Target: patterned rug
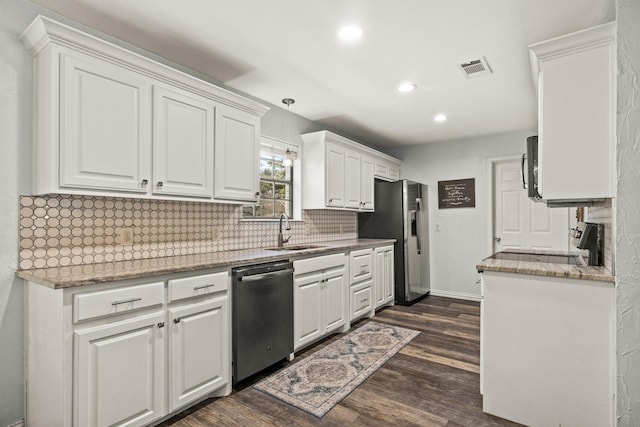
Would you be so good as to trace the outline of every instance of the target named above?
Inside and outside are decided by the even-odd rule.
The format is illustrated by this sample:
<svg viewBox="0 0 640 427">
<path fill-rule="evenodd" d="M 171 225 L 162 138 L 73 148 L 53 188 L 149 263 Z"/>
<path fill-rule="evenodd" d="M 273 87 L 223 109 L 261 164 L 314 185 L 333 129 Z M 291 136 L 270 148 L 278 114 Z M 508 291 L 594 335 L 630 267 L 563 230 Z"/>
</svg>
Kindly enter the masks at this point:
<svg viewBox="0 0 640 427">
<path fill-rule="evenodd" d="M 271 395 L 318 417 L 322 417 L 333 407 L 364 381 L 420 332 L 370 321 L 313 354 L 275 373 L 256 384 L 254 388 Z"/>
</svg>

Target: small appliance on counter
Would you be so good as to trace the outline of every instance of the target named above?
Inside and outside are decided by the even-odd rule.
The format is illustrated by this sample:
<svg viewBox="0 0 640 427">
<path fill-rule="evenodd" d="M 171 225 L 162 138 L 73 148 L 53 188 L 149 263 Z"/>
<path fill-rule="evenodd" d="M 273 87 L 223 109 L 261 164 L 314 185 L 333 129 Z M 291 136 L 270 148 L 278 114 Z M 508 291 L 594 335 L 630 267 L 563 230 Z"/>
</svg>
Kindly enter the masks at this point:
<svg viewBox="0 0 640 427">
<path fill-rule="evenodd" d="M 375 180 L 375 212 L 369 213 L 362 212 L 358 214 L 358 235 L 362 238 L 392 238 L 397 240 L 394 246 L 394 266 L 395 304 L 407 305 L 428 294 L 430 290 L 429 248 L 428 219 L 428 200 L 427 185 L 405 180 L 390 182 Z"/>
<path fill-rule="evenodd" d="M 604 241 L 604 225 L 602 224 L 586 222 L 578 222 L 577 227 L 570 230 L 570 235 L 572 239 L 572 244 L 580 249 L 588 250 L 589 254 L 588 259 L 588 265 L 593 266 L 599 266 L 604 265 L 603 249 Z"/>
</svg>

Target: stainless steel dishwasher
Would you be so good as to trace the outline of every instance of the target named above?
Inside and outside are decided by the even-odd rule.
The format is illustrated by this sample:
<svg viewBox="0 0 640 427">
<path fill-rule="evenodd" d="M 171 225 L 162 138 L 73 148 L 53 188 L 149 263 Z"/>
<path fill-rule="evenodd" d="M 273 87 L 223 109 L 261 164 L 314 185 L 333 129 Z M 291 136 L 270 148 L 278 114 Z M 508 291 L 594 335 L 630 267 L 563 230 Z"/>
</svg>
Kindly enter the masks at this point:
<svg viewBox="0 0 640 427">
<path fill-rule="evenodd" d="M 232 305 L 232 342 L 233 364 L 233 385 L 289 356 L 293 351 L 293 263 L 287 260 L 232 269 L 233 284 Z"/>
</svg>

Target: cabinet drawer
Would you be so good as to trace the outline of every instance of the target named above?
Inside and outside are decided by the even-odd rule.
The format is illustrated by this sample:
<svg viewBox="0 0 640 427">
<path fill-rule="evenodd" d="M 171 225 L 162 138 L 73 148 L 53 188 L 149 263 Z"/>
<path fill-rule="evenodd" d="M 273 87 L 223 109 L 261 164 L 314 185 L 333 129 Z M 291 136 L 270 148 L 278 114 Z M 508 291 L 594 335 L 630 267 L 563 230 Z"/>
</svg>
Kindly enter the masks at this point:
<svg viewBox="0 0 640 427">
<path fill-rule="evenodd" d="M 228 283 L 229 275 L 227 271 L 222 272 L 196 276 L 177 279 L 169 280 L 168 285 L 168 302 L 189 298 L 196 296 L 220 292 L 228 290 Z"/>
<path fill-rule="evenodd" d="M 372 309 L 372 281 L 369 281 L 350 287 L 350 320 L 353 320 L 361 316 L 369 313 Z"/>
<path fill-rule="evenodd" d="M 298 276 L 299 275 L 311 272 L 344 266 L 346 262 L 345 254 L 341 253 L 331 255 L 321 256 L 294 261 L 294 275 Z"/>
<path fill-rule="evenodd" d="M 116 289 L 112 289 L 75 294 L 73 305 L 74 306 L 73 317 L 74 322 L 105 316 L 118 314 L 146 307 L 163 304 L 164 296 L 164 282 L 156 282 L 154 283 L 124 287 Z"/>
<path fill-rule="evenodd" d="M 371 279 L 372 275 L 372 249 L 367 249 L 363 250 L 354 251 L 350 253 L 350 283 L 352 284 L 356 282 Z"/>
</svg>

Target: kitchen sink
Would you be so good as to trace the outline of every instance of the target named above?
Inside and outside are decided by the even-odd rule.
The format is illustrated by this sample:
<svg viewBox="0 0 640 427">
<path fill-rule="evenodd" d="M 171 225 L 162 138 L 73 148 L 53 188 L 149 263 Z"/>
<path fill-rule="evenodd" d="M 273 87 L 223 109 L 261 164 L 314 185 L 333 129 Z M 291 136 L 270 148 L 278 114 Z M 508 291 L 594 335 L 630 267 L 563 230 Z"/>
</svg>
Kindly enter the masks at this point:
<svg viewBox="0 0 640 427">
<path fill-rule="evenodd" d="M 289 245 L 291 246 L 276 247 L 272 247 L 264 248 L 265 250 L 272 251 L 300 251 L 304 250 L 322 248 L 326 247 L 327 246 L 319 245 Z"/>
</svg>

